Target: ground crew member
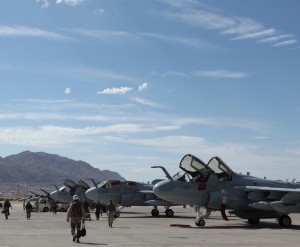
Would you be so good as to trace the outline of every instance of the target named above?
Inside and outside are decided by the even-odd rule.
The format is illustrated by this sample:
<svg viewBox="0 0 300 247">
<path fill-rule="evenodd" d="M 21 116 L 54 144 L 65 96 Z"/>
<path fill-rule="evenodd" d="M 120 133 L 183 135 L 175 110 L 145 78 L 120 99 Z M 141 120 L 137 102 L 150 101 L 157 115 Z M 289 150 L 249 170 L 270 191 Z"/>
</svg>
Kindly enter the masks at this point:
<svg viewBox="0 0 300 247">
<path fill-rule="evenodd" d="M 73 241 L 74 243 L 77 238 L 77 243 L 79 243 L 81 224 L 81 222 L 84 223 L 85 217 L 85 213 L 83 205 L 80 201 L 78 196 L 74 194 L 72 203 L 69 207 L 67 213 L 67 222 L 69 222 L 70 217 L 71 219 L 71 233 L 73 237 Z M 75 230 L 76 227 L 76 232 Z"/>
<path fill-rule="evenodd" d="M 30 220 L 31 214 L 33 208 L 30 202 L 31 201 L 28 201 L 25 206 L 27 219 Z"/>
<path fill-rule="evenodd" d="M 10 216 L 9 208 L 13 209 L 12 208 L 12 206 L 9 200 L 7 199 L 6 199 L 3 206 L 4 209 L 3 209 L 5 216 L 5 217 L 7 221 L 9 214 Z"/>
<path fill-rule="evenodd" d="M 109 227 L 113 228 L 112 227 L 112 223 L 113 224 L 114 217 L 116 210 L 116 208 L 112 201 L 112 199 L 110 199 L 108 205 L 107 203 L 106 209 L 108 217 L 108 223 Z"/>
</svg>

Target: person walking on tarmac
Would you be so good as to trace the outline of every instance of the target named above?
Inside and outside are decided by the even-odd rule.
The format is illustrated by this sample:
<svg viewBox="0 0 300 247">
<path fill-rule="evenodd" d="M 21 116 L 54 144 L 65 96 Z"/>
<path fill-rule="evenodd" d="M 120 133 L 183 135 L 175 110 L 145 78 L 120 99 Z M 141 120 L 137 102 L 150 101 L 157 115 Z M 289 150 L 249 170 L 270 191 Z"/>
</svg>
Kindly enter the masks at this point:
<svg viewBox="0 0 300 247">
<path fill-rule="evenodd" d="M 112 201 L 112 199 L 110 199 L 108 205 L 107 203 L 106 209 L 108 217 L 108 223 L 109 227 L 113 228 L 112 227 L 112 223 L 113 224 L 114 217 L 116 210 L 116 208 Z"/>
<path fill-rule="evenodd" d="M 6 199 L 3 206 L 4 209 L 3 209 L 5 216 L 5 217 L 7 221 L 9 214 L 10 216 L 9 208 L 13 209 L 12 208 L 12 206 L 9 200 L 7 199 Z"/>
<path fill-rule="evenodd" d="M 98 200 L 95 206 L 95 215 L 97 220 L 99 220 L 100 216 L 100 213 L 102 217 L 102 211 L 101 213 L 102 209 L 102 206 Z"/>
<path fill-rule="evenodd" d="M 25 206 L 26 212 L 27 220 L 30 220 L 31 214 L 33 207 L 31 203 L 29 202 L 31 201 L 28 201 Z"/>
<path fill-rule="evenodd" d="M 85 213 L 83 205 L 80 201 L 78 196 L 76 195 L 73 196 L 73 201 L 69 207 L 67 213 L 67 221 L 68 223 L 71 217 L 71 233 L 73 237 L 73 241 L 74 243 L 77 238 L 77 243 L 79 243 L 81 225 L 81 221 L 83 224 L 85 220 Z"/>
</svg>

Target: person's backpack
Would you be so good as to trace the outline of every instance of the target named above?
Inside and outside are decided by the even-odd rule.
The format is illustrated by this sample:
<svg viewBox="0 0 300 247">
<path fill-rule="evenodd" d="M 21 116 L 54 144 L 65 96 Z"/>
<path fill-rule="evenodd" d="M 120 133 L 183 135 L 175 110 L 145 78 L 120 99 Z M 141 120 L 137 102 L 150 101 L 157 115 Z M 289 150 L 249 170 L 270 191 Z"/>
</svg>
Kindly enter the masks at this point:
<svg viewBox="0 0 300 247">
<path fill-rule="evenodd" d="M 73 203 L 72 206 L 72 216 L 75 217 L 82 217 L 82 206 L 80 201 L 77 201 Z"/>
</svg>

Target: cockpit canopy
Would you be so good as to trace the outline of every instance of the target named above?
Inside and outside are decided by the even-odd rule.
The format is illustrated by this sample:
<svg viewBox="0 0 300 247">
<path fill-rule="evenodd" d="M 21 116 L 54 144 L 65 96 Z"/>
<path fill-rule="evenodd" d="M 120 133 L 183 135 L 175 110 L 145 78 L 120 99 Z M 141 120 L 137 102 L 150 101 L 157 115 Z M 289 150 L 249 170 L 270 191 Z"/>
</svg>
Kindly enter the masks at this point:
<svg viewBox="0 0 300 247">
<path fill-rule="evenodd" d="M 64 185 L 70 188 L 71 189 L 78 187 L 77 186 L 77 184 L 73 181 L 70 179 L 66 179 Z"/>
<path fill-rule="evenodd" d="M 107 189 L 115 188 L 119 188 L 121 185 L 121 181 L 119 180 L 110 180 L 108 181 L 103 181 L 96 186 L 99 188 L 109 188 Z"/>
<path fill-rule="evenodd" d="M 126 181 L 114 180 L 110 180 L 108 181 L 103 181 L 96 186 L 99 188 L 116 189 L 121 187 L 122 184 L 126 184 L 128 188 L 132 188 L 136 186 L 136 182 L 132 181 Z"/>
<path fill-rule="evenodd" d="M 82 180 L 81 179 L 78 183 L 78 187 L 79 185 L 84 191 L 85 189 L 85 191 L 89 189 L 90 187 L 87 183 Z"/>
<path fill-rule="evenodd" d="M 233 172 L 225 162 L 223 161 L 218 157 L 213 157 L 207 164 L 198 158 L 190 154 L 186 154 L 182 159 L 180 163 L 179 167 L 193 178 L 193 179 L 198 178 L 202 181 L 206 181 L 208 177 L 211 172 L 215 173 L 220 179 L 223 178 L 228 179 L 232 176 L 231 175 Z"/>
<path fill-rule="evenodd" d="M 217 174 L 225 173 L 229 175 L 229 174 L 233 173 L 233 172 L 229 166 L 222 160 L 218 157 L 217 156 L 212 158 L 211 159 L 208 163 L 208 167 L 212 170 Z"/>
</svg>

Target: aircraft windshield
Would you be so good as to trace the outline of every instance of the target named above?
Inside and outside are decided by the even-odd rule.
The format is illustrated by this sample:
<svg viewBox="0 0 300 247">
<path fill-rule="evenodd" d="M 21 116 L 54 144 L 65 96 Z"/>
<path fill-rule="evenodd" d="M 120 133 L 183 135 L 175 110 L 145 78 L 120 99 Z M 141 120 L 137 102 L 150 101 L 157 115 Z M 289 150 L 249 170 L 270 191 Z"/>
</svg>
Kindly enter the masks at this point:
<svg viewBox="0 0 300 247">
<path fill-rule="evenodd" d="M 177 173 L 172 177 L 173 179 L 174 180 L 186 182 L 191 180 L 187 173 L 183 171 L 180 171 Z"/>
<path fill-rule="evenodd" d="M 227 164 L 218 157 L 213 157 L 209 162 L 208 164 L 209 168 L 215 172 L 217 174 L 226 173 L 224 174 L 229 174 L 233 172 Z"/>
<path fill-rule="evenodd" d="M 110 180 L 112 181 L 107 181 L 106 186 L 108 188 L 119 188 L 121 184 L 121 181 L 119 180 Z"/>
<path fill-rule="evenodd" d="M 99 188 L 105 188 L 106 186 L 106 181 L 103 181 L 96 186 Z"/>
<path fill-rule="evenodd" d="M 135 187 L 136 186 L 136 182 L 132 181 L 126 181 L 128 187 Z"/>
<path fill-rule="evenodd" d="M 115 188 L 119 188 L 121 185 L 121 181 L 119 180 L 111 180 L 109 181 L 103 181 L 96 186 L 99 188 L 109 188 L 107 189 Z"/>
</svg>

